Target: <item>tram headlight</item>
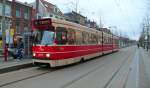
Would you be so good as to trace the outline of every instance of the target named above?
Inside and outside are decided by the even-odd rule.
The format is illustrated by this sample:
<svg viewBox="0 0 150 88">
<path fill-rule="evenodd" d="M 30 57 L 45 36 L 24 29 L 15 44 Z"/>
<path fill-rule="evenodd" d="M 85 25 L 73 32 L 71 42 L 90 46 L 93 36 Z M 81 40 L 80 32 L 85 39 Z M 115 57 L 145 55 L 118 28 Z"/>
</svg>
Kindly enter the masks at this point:
<svg viewBox="0 0 150 88">
<path fill-rule="evenodd" d="M 34 58 L 36 55 L 36 53 L 33 53 Z"/>
<path fill-rule="evenodd" d="M 46 57 L 49 58 L 50 56 L 50 54 L 46 54 Z"/>
</svg>

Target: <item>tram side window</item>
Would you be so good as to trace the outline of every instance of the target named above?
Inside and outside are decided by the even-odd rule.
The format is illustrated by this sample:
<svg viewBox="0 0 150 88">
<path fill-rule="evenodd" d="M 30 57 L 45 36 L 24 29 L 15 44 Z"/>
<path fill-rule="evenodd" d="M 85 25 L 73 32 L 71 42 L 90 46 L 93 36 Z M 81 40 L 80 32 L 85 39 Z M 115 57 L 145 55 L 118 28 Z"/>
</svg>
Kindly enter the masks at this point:
<svg viewBox="0 0 150 88">
<path fill-rule="evenodd" d="M 107 37 L 105 35 L 103 38 L 103 43 L 106 44 L 107 44 Z"/>
<path fill-rule="evenodd" d="M 101 35 L 100 37 L 100 41 L 102 44 L 103 40 L 103 37 Z"/>
<path fill-rule="evenodd" d="M 110 44 L 112 44 L 112 36 L 110 39 Z"/>
<path fill-rule="evenodd" d="M 90 33 L 88 35 L 88 44 L 92 44 L 92 37 Z"/>
<path fill-rule="evenodd" d="M 107 44 L 109 44 L 109 35 L 107 38 Z"/>
<path fill-rule="evenodd" d="M 57 27 L 56 30 L 56 40 L 55 40 L 57 44 L 66 44 L 67 42 L 67 32 L 66 28 L 62 27 Z"/>
<path fill-rule="evenodd" d="M 115 44 L 115 39 L 113 37 L 113 44 Z"/>
<path fill-rule="evenodd" d="M 116 39 L 114 39 L 114 44 L 116 44 Z"/>
<path fill-rule="evenodd" d="M 112 40 L 113 38 L 111 36 L 110 40 L 111 38 L 110 42 L 112 45 Z"/>
<path fill-rule="evenodd" d="M 117 39 L 117 46 L 119 43 L 119 39 Z"/>
<path fill-rule="evenodd" d="M 110 37 L 108 35 L 108 44 L 110 44 Z"/>
<path fill-rule="evenodd" d="M 88 44 L 88 33 L 84 32 L 82 32 L 83 40 L 83 44 Z"/>
<path fill-rule="evenodd" d="M 113 40 L 112 36 L 111 39 L 111 45 L 113 41 Z"/>
<path fill-rule="evenodd" d="M 98 44 L 101 44 L 101 37 L 102 36 L 98 35 Z"/>
<path fill-rule="evenodd" d="M 77 30 L 76 33 L 76 44 L 78 45 L 82 44 L 82 32 Z"/>
<path fill-rule="evenodd" d="M 108 39 L 109 37 L 108 42 L 110 45 L 111 41 L 111 37 L 109 35 Z"/>
<path fill-rule="evenodd" d="M 103 39 L 102 40 L 102 35 L 100 34 L 98 34 L 98 44 L 101 44 Z"/>
<path fill-rule="evenodd" d="M 84 37 L 83 35 L 85 43 L 85 44 L 89 44 L 89 34 L 86 32 L 84 32 Z"/>
<path fill-rule="evenodd" d="M 94 36 L 95 35 L 91 34 L 91 44 L 94 44 Z"/>
<path fill-rule="evenodd" d="M 75 33 L 74 29 L 70 29 L 69 27 L 67 36 L 68 42 L 69 45 L 73 45 L 75 42 Z"/>
<path fill-rule="evenodd" d="M 118 44 L 118 39 L 116 39 L 115 42 L 115 44 Z"/>
<path fill-rule="evenodd" d="M 93 40 L 94 44 L 97 44 L 98 43 L 97 38 L 97 37 L 94 33 L 93 35 Z"/>
<path fill-rule="evenodd" d="M 109 43 L 108 42 L 108 37 L 105 37 L 105 44 Z"/>
<path fill-rule="evenodd" d="M 91 44 L 95 44 L 95 39 L 93 34 L 91 34 Z"/>
</svg>

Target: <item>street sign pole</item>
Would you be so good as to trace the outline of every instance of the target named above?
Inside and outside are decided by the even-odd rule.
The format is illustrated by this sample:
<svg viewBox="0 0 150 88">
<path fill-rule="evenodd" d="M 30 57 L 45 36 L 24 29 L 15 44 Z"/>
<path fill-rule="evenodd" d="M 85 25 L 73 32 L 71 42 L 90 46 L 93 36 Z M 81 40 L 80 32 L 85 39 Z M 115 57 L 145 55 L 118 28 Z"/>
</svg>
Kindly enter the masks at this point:
<svg viewBox="0 0 150 88">
<path fill-rule="evenodd" d="M 4 56 L 4 60 L 7 61 L 7 49 L 5 37 L 6 37 L 5 34 L 5 27 L 6 29 L 5 24 L 5 8 L 6 0 L 3 0 L 2 5 L 2 36 L 3 46 Z"/>
</svg>

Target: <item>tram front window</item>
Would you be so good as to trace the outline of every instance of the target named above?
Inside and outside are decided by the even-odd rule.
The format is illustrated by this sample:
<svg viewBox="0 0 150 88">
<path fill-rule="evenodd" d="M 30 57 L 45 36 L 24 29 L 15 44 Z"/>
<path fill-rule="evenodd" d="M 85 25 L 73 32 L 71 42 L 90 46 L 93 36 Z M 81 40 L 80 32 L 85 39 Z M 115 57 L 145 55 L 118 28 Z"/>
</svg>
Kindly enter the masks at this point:
<svg viewBox="0 0 150 88">
<path fill-rule="evenodd" d="M 34 34 L 34 44 L 48 45 L 49 45 L 53 44 L 54 38 L 54 34 L 56 34 L 52 31 L 46 30 L 39 30 L 41 31 L 36 31 Z"/>
</svg>

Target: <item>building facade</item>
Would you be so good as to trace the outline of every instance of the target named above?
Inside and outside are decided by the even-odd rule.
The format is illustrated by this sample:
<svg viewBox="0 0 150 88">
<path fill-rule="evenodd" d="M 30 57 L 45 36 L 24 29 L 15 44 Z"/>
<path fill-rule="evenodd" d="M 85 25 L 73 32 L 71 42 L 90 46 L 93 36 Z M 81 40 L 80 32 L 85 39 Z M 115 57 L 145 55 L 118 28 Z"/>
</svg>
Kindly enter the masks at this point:
<svg viewBox="0 0 150 88">
<path fill-rule="evenodd" d="M 12 18 L 11 15 L 11 3 L 7 1 L 6 0 L 5 9 L 5 29 L 10 29 L 11 19 Z M 3 9 L 3 5 L 2 0 L 0 2 L 0 35 L 2 38 L 2 21 Z"/>
<path fill-rule="evenodd" d="M 84 16 L 80 14 L 73 11 L 71 12 L 63 14 L 65 15 L 65 19 L 68 21 L 74 22 L 82 25 L 86 26 L 87 17 Z"/>
<path fill-rule="evenodd" d="M 10 1 L 6 0 L 5 7 L 5 26 L 4 30 L 5 28 L 6 43 L 10 45 L 8 46 L 12 48 L 17 47 L 14 45 L 15 41 L 13 40 L 17 40 L 18 36 L 19 37 L 23 38 L 24 44 L 25 53 L 26 55 L 30 55 L 31 53 L 31 45 L 30 45 L 31 43 L 29 39 L 30 39 L 31 33 L 31 23 L 32 17 L 33 16 L 32 13 L 33 10 L 31 5 L 30 7 L 30 5 L 26 3 L 22 3 L 14 0 L 12 1 Z M 2 17 L 3 5 L 2 0 L 0 0 L 0 35 L 2 38 Z M 14 27 L 13 30 L 14 31 L 11 31 L 12 27 L 12 23 Z M 14 7 L 16 8 L 11 8 Z"/>
<path fill-rule="evenodd" d="M 45 0 L 34 0 L 36 1 L 30 4 L 32 5 L 35 10 L 36 8 L 37 13 L 37 17 L 35 18 L 47 18 L 62 19 L 63 21 L 64 17 L 63 14 L 57 6 L 50 3 Z"/>
</svg>

